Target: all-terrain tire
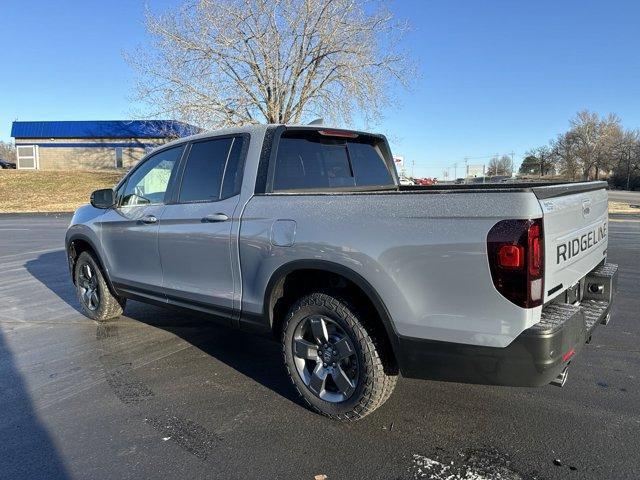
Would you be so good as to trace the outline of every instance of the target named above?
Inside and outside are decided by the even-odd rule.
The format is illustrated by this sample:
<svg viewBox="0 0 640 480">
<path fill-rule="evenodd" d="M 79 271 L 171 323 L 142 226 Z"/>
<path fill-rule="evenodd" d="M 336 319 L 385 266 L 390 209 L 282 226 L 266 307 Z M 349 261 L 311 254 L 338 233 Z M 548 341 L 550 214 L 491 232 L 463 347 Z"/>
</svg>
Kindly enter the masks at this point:
<svg viewBox="0 0 640 480">
<path fill-rule="evenodd" d="M 334 420 L 348 422 L 358 420 L 373 412 L 387 400 L 393 391 L 398 377 L 391 369 L 385 370 L 383 350 L 383 344 L 376 339 L 372 328 L 368 327 L 366 321 L 357 310 L 345 300 L 332 293 L 315 292 L 307 295 L 300 299 L 291 307 L 284 322 L 282 338 L 283 357 L 290 377 L 297 391 L 311 409 Z M 352 394 L 346 400 L 337 402 L 325 401 L 313 392 L 303 379 L 294 362 L 294 335 L 299 324 L 310 317 L 314 318 L 317 316 L 325 317 L 339 326 L 349 338 L 355 350 L 358 364 L 357 382 Z"/>
<path fill-rule="evenodd" d="M 83 250 L 80 254 L 75 264 L 74 273 L 74 281 L 76 288 L 76 294 L 82 310 L 83 314 L 89 318 L 98 321 L 103 321 L 113 319 L 121 316 L 127 300 L 114 295 L 110 290 L 99 264 L 91 253 Z M 97 293 L 97 302 L 87 300 L 87 287 L 93 292 Z"/>
</svg>

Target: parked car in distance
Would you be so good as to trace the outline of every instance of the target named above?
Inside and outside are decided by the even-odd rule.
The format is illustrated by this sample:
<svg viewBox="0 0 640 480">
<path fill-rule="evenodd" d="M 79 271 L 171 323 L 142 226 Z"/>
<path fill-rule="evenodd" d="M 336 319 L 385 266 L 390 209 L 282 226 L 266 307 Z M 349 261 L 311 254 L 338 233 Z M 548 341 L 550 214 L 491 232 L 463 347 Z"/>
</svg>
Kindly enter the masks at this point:
<svg viewBox="0 0 640 480">
<path fill-rule="evenodd" d="M 16 169 L 16 164 L 0 158 L 0 168 L 3 169 Z"/>
<path fill-rule="evenodd" d="M 400 372 L 406 377 L 516 386 L 564 385 L 570 364 L 599 325 L 608 323 L 616 286 L 617 266 L 607 262 L 608 218 L 606 183 L 401 185 L 384 135 L 316 126 L 256 125 L 211 132 L 174 141 L 148 154 L 114 189 L 94 191 L 90 204 L 77 210 L 65 236 L 70 271 L 83 312 L 91 319 L 102 321 L 121 315 L 127 299 L 206 312 L 228 326 L 274 336 L 282 345 L 284 362 L 295 388 L 312 409 L 336 420 L 352 422 L 374 411 L 390 397 Z"/>
</svg>

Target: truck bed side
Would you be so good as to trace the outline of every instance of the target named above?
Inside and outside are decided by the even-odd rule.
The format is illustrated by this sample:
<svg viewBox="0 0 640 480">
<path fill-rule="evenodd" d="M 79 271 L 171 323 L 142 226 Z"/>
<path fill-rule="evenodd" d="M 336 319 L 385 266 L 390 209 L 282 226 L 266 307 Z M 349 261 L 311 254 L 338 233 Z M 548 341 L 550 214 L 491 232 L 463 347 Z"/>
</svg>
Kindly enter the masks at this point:
<svg viewBox="0 0 640 480">
<path fill-rule="evenodd" d="M 493 286 L 488 265 L 486 240 L 489 229 L 500 220 L 510 218 L 539 218 L 543 213 L 535 195 L 530 191 L 446 193 L 434 195 L 406 192 L 307 194 L 286 193 L 257 195 L 250 199 L 244 210 L 240 230 L 240 254 L 242 274 L 242 315 L 259 318 L 263 311 L 264 295 L 270 280 L 278 269 L 291 262 L 310 260 L 338 264 L 351 270 L 367 281 L 384 303 L 398 335 L 475 345 L 505 347 L 524 330 L 539 321 L 541 307 L 525 310 L 505 299 Z M 279 246 L 276 238 L 285 223 L 292 237 L 290 246 Z"/>
</svg>

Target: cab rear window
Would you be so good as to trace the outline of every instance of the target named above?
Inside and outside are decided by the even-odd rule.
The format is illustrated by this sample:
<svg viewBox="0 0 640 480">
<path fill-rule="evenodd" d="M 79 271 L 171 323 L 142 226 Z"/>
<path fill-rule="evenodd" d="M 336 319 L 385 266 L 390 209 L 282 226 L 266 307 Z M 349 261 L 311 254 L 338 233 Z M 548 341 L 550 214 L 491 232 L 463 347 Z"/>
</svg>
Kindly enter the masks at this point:
<svg viewBox="0 0 640 480">
<path fill-rule="evenodd" d="M 273 179 L 273 191 L 300 190 L 317 190 L 346 189 L 360 187 L 387 187 L 395 185 L 379 146 L 380 139 L 370 137 L 350 138 L 323 136 L 314 131 L 285 132 L 279 140 Z"/>
</svg>

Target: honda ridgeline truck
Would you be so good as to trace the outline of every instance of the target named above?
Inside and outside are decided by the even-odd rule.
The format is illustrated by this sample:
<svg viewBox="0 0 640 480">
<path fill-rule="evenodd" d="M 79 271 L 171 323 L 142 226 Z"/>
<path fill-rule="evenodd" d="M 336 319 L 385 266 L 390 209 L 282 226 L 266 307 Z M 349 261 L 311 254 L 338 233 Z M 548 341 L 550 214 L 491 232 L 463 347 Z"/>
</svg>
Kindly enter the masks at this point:
<svg viewBox="0 0 640 480">
<path fill-rule="evenodd" d="M 608 323 L 616 286 L 617 266 L 607 262 L 608 219 L 606 183 L 459 185 L 400 186 L 388 143 L 382 135 L 314 126 L 262 125 L 221 130 L 177 140 L 149 153 L 115 188 L 93 192 L 90 204 L 77 210 L 65 237 L 69 266 L 83 312 L 93 320 L 107 320 L 121 315 L 127 299 L 206 312 L 224 324 L 247 331 L 273 334 L 281 342 L 285 365 L 296 389 L 313 410 L 338 420 L 358 420 L 382 405 L 393 391 L 397 376 L 514 386 L 564 385 L 569 366 L 599 324 Z"/>
</svg>

